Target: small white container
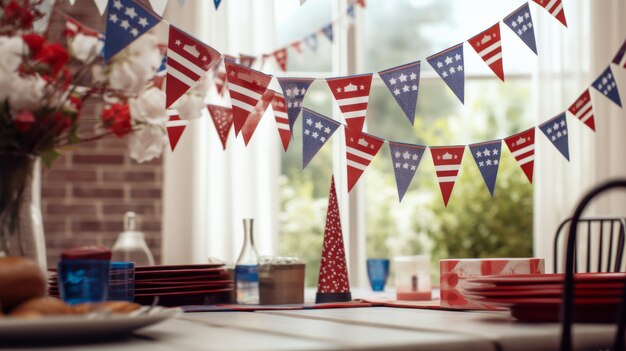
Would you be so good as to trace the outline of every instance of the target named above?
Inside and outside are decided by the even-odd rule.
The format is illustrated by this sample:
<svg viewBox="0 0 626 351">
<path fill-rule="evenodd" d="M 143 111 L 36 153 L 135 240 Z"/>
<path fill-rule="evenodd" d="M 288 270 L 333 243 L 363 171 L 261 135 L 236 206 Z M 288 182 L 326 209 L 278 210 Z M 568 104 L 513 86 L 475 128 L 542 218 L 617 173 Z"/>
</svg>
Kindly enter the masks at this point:
<svg viewBox="0 0 626 351">
<path fill-rule="evenodd" d="M 395 275 L 395 283 L 397 300 L 431 300 L 432 290 L 432 286 L 430 276 L 430 256 L 426 255 L 420 255 L 416 256 L 398 256 L 393 258 L 393 268 Z"/>
</svg>

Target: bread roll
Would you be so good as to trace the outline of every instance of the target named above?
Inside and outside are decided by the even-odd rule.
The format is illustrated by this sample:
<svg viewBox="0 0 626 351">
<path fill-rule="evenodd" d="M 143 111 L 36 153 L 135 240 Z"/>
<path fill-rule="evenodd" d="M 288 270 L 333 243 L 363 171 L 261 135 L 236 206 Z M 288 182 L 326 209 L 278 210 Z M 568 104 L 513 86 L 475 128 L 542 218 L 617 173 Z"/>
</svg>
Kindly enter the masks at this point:
<svg viewBox="0 0 626 351">
<path fill-rule="evenodd" d="M 104 309 L 109 310 L 114 313 L 128 313 L 136 310 L 142 307 L 138 304 L 125 301 L 106 301 L 98 304 L 98 309 Z"/>
<path fill-rule="evenodd" d="M 8 311 L 19 304 L 32 298 L 45 296 L 46 288 L 46 282 L 43 273 L 35 261 L 26 258 L 18 257 L 0 257 L 0 306 L 4 311 Z"/>
<path fill-rule="evenodd" d="M 57 299 L 48 297 L 40 297 L 38 298 L 31 299 L 21 304 L 12 310 L 9 316 L 12 317 L 33 318 L 38 316 L 61 315 L 74 313 L 72 307 Z"/>
</svg>

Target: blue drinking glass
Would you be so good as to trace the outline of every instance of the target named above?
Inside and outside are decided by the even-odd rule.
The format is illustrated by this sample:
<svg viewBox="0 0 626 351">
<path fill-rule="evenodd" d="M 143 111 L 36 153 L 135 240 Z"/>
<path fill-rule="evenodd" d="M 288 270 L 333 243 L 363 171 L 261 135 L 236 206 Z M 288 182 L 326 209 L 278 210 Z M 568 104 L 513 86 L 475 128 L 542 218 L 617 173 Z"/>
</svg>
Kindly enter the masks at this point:
<svg viewBox="0 0 626 351">
<path fill-rule="evenodd" d="M 108 291 L 110 265 L 110 261 L 104 260 L 87 259 L 85 260 L 61 260 L 58 264 L 58 277 L 61 296 L 62 300 L 69 304 L 77 304 L 87 302 L 101 302 L 106 300 Z"/>
<path fill-rule="evenodd" d="M 110 274 L 107 299 L 111 301 L 134 301 L 135 266 L 133 262 L 111 262 L 110 270 Z"/>
<path fill-rule="evenodd" d="M 383 291 L 388 277 L 389 271 L 389 267 L 390 263 L 389 259 L 381 258 L 371 258 L 367 260 L 367 270 L 370 283 L 373 291 Z"/>
</svg>

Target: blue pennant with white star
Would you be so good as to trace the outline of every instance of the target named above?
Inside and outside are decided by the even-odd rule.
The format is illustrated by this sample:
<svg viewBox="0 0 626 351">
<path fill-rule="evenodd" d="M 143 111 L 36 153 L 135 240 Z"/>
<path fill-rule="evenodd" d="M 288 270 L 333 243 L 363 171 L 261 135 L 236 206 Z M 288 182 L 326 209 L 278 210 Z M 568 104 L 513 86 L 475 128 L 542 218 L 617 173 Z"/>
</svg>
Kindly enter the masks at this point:
<svg viewBox="0 0 626 351">
<path fill-rule="evenodd" d="M 487 188 L 493 197 L 496 180 L 500 162 L 500 158 L 502 141 L 500 140 L 491 141 L 469 145 L 470 150 L 478 167 Z"/>
<path fill-rule="evenodd" d="M 106 62 L 125 48 L 140 36 L 147 32 L 161 21 L 160 17 L 136 2 L 135 0 L 113 0 L 108 3 L 105 41 L 104 50 L 104 58 Z"/>
<path fill-rule="evenodd" d="M 464 83 L 465 79 L 464 70 L 463 43 L 462 43 L 426 58 L 429 63 L 446 83 L 459 99 L 464 104 Z"/>
<path fill-rule="evenodd" d="M 426 147 L 425 146 L 402 143 L 394 142 L 389 141 L 389 145 L 391 154 L 391 158 L 398 191 L 399 200 L 402 200 L 414 176 L 419 165 Z"/>
<path fill-rule="evenodd" d="M 564 112 L 538 126 L 545 135 L 566 159 L 569 161 L 568 131 L 566 119 L 566 113 Z"/>
<path fill-rule="evenodd" d="M 216 10 L 217 10 L 221 2 L 221 0 L 214 0 L 214 5 Z"/>
<path fill-rule="evenodd" d="M 593 82 L 592 86 L 597 90 L 616 104 L 622 108 L 621 101 L 617 85 L 612 72 L 610 64 L 601 75 Z"/>
<path fill-rule="evenodd" d="M 353 19 L 355 18 L 355 6 L 352 4 L 348 6 L 346 13 Z"/>
<path fill-rule="evenodd" d="M 333 24 L 331 23 L 326 26 L 322 28 L 322 31 L 329 40 L 331 42 L 333 42 Z"/>
<path fill-rule="evenodd" d="M 534 30 L 534 26 L 528 2 L 503 19 L 503 22 L 537 55 L 537 51 Z"/>
<path fill-rule="evenodd" d="M 414 120 L 418 95 L 420 72 L 420 61 L 415 62 L 389 69 L 378 73 L 401 108 L 413 126 Z"/>
<path fill-rule="evenodd" d="M 302 136 L 303 140 L 303 170 L 312 159 L 328 140 L 340 125 L 340 123 L 313 111 L 303 108 L 302 112 L 303 114 Z"/>
<path fill-rule="evenodd" d="M 304 38 L 304 41 L 309 48 L 313 51 L 316 51 L 318 46 L 318 42 L 317 33 L 314 33 Z"/>
<path fill-rule="evenodd" d="M 288 117 L 290 130 L 292 131 L 295 123 L 300 113 L 305 95 L 314 79 L 312 78 L 277 78 L 278 81 L 283 91 L 284 98 L 287 105 Z"/>
</svg>

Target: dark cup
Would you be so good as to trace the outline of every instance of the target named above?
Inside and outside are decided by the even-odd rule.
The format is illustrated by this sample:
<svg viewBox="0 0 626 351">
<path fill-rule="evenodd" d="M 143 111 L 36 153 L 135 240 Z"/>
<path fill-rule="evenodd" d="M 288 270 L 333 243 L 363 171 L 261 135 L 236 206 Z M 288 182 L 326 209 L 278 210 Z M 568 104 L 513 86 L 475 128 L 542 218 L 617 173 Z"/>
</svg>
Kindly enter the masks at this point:
<svg viewBox="0 0 626 351">
<path fill-rule="evenodd" d="M 106 260 L 92 259 L 87 259 L 83 260 L 61 260 L 58 264 L 58 277 L 60 292 L 62 300 L 69 304 L 77 304 L 87 302 L 101 302 L 106 300 L 108 292 L 110 265 L 110 261 Z"/>
</svg>

